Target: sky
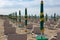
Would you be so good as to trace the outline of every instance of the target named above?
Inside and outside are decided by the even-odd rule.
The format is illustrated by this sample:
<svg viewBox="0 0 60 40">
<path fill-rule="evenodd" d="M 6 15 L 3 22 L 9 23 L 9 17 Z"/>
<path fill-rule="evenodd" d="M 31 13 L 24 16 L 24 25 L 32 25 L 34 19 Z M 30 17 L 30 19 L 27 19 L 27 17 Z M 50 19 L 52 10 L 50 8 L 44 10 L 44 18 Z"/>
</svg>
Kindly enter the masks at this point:
<svg viewBox="0 0 60 40">
<path fill-rule="evenodd" d="M 42 0 L 0 0 L 0 14 L 7 15 L 11 13 L 15 12 L 19 13 L 19 10 L 21 10 L 21 14 L 24 15 L 25 13 L 25 8 L 27 8 L 28 12 L 27 10 L 28 14 L 29 15 L 33 15 L 31 14 L 36 15 L 34 14 L 39 15 L 40 15 L 40 1 Z M 49 16 L 55 14 L 53 13 L 57 13 L 59 16 L 60 10 L 60 0 L 43 0 L 44 2 L 44 14 L 46 14 L 46 12 Z"/>
</svg>

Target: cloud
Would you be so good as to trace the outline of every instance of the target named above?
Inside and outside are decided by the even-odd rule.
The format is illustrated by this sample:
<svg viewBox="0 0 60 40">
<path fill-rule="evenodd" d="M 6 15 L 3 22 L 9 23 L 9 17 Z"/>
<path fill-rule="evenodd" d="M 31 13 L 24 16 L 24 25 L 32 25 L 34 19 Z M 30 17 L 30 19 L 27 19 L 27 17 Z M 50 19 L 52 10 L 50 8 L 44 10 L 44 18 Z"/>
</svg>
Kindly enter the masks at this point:
<svg viewBox="0 0 60 40">
<path fill-rule="evenodd" d="M 25 1 L 35 1 L 33 0 L 22 0 Z"/>
<path fill-rule="evenodd" d="M 44 8 L 44 14 L 46 14 L 46 12 L 49 16 L 54 14 L 55 13 L 58 15 L 60 15 L 60 8 L 55 7 L 53 8 Z"/>
<path fill-rule="evenodd" d="M 5 13 L 5 14 L 8 14 L 12 12 L 18 11 L 20 9 L 23 14 L 22 15 L 24 14 L 24 8 L 26 8 L 27 7 L 28 8 L 28 14 L 39 14 L 40 13 L 40 2 L 41 0 L 0 0 L 0 13 L 3 14 Z M 44 8 L 45 8 L 44 13 L 47 13 L 47 12 L 50 13 L 50 14 L 53 13 L 55 11 L 56 12 L 58 13 L 60 10 L 59 9 L 60 8 L 60 0 L 44 0 Z M 58 11 L 57 11 L 57 8 L 58 8 Z M 52 11 L 54 11 L 52 12 Z M 52 10 L 53 9 L 53 10 Z M 51 12 L 51 13 L 50 12 Z"/>
<path fill-rule="evenodd" d="M 60 7 L 60 0 L 44 0 L 44 6 L 47 8 L 58 7 Z"/>
<path fill-rule="evenodd" d="M 12 1 L 11 0 L 0 1 L 0 8 L 23 8 L 23 7 L 25 8 L 25 7 L 38 7 L 36 5 L 39 5 L 39 1 L 38 0 L 35 0 L 33 1 L 32 0 L 30 1 L 28 0 L 28 2 L 26 2 L 27 0 L 25 1 L 24 0 L 20 0 L 20 1 L 19 0 L 18 1 L 14 1 L 14 0 Z M 18 1 L 19 1 L 19 2 Z"/>
<path fill-rule="evenodd" d="M 24 7 L 39 7 L 40 5 L 40 0 L 0 0 L 0 8 L 5 8 L 3 7 L 8 8 L 14 8 L 12 7 L 16 8 L 14 7 L 18 8 L 21 7 L 19 8 Z M 44 6 L 47 7 L 59 7 L 60 5 L 60 1 L 58 0 L 44 0 Z"/>
</svg>

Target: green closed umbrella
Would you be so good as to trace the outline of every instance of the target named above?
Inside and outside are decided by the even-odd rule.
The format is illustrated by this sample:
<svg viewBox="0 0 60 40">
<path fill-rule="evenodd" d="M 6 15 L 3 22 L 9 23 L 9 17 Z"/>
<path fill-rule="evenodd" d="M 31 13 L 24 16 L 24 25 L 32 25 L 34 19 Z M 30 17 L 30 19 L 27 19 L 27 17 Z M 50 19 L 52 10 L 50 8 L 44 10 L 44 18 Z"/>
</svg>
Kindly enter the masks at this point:
<svg viewBox="0 0 60 40">
<path fill-rule="evenodd" d="M 41 0 L 41 6 L 40 17 L 40 29 L 41 35 L 38 35 L 36 38 L 36 40 L 49 40 L 43 35 L 44 31 L 44 18 L 43 7 L 43 0 Z"/>
</svg>

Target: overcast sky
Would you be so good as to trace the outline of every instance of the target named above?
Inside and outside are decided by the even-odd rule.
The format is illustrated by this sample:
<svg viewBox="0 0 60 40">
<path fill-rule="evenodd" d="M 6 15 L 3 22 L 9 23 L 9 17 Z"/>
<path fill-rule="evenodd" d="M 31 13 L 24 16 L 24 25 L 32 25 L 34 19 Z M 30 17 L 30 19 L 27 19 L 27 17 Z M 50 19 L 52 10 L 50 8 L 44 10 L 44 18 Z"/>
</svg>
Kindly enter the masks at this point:
<svg viewBox="0 0 60 40">
<path fill-rule="evenodd" d="M 33 14 L 39 15 L 40 11 L 40 1 L 42 0 L 0 0 L 0 14 L 4 14 L 2 15 L 12 13 L 16 11 L 17 11 L 17 14 L 20 9 L 23 16 L 24 14 L 25 11 L 24 10 L 26 7 L 28 10 L 28 16 L 29 14 L 32 15 L 32 14 L 35 15 Z M 60 0 L 44 0 L 44 14 L 48 13 L 46 14 L 51 15 L 55 13 L 59 14 L 60 12 Z"/>
</svg>

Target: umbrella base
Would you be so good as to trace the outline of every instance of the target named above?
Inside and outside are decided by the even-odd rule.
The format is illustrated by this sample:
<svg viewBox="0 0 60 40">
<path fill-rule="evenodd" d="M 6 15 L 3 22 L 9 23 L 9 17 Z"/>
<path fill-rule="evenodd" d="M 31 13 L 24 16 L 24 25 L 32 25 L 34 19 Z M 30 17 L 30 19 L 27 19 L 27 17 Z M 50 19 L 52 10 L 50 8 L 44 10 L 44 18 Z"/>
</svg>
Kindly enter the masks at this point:
<svg viewBox="0 0 60 40">
<path fill-rule="evenodd" d="M 38 36 L 37 35 L 36 40 L 47 40 L 49 39 L 44 36 Z"/>
</svg>

